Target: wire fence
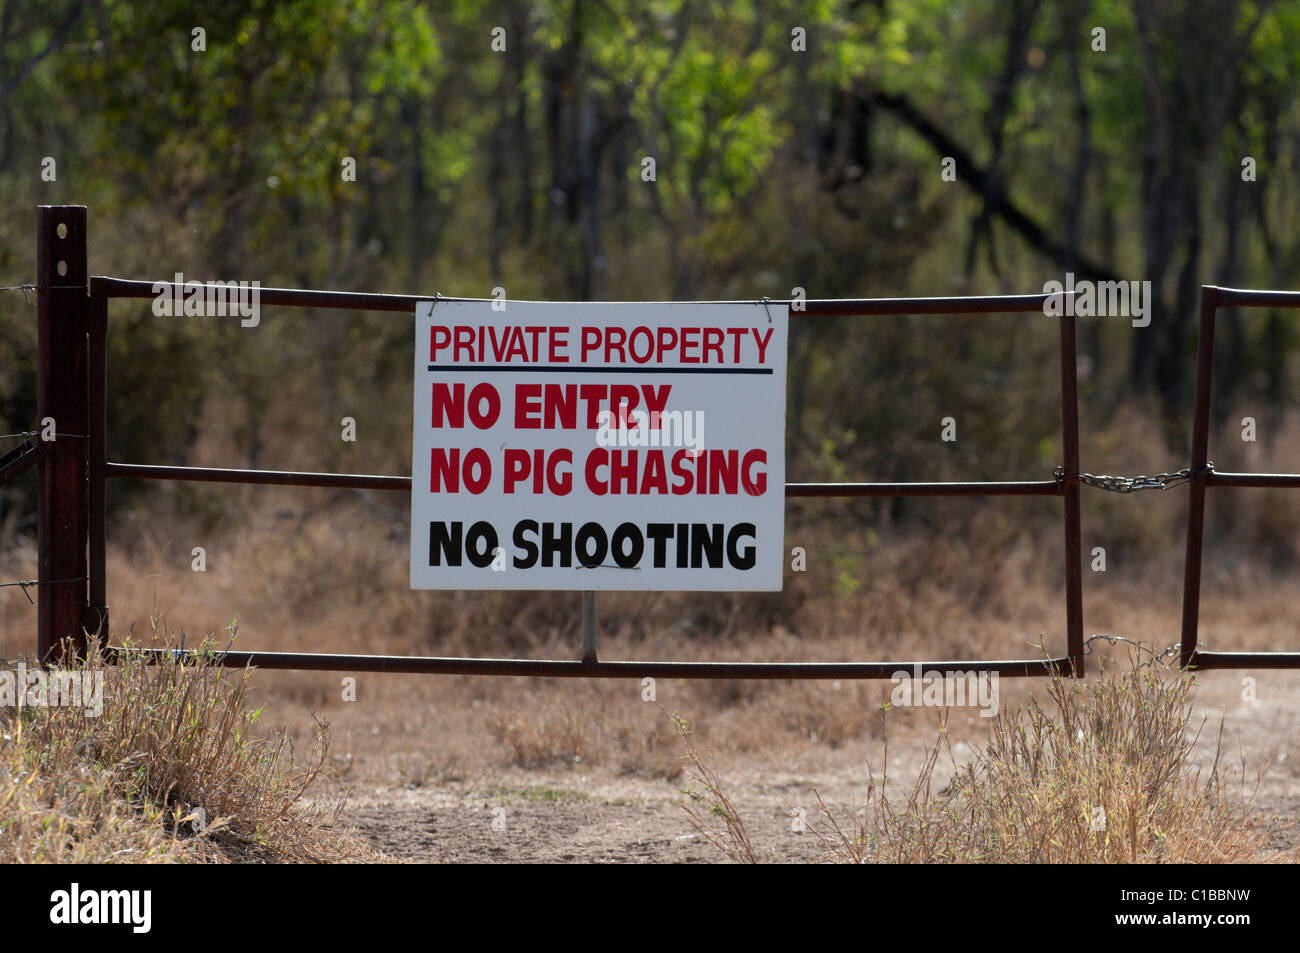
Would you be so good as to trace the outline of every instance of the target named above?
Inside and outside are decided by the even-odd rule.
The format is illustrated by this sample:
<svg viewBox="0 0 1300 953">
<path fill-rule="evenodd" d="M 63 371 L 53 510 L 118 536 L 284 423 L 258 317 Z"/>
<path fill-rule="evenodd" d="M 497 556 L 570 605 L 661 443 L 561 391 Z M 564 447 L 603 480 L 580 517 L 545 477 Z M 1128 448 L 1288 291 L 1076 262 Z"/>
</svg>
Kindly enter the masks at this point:
<svg viewBox="0 0 1300 953">
<path fill-rule="evenodd" d="M 30 305 L 34 303 L 32 296 L 36 290 L 36 286 L 32 284 L 23 284 L 19 285 L 0 287 L 0 292 L 21 292 L 27 304 Z"/>
</svg>

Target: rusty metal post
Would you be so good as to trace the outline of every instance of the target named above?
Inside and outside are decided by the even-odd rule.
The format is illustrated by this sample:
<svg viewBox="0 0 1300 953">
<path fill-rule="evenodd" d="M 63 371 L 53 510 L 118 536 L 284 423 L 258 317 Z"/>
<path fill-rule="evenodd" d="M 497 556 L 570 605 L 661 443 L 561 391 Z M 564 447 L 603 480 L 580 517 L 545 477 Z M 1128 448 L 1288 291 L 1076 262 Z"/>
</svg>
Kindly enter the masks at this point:
<svg viewBox="0 0 1300 953">
<path fill-rule="evenodd" d="M 1063 309 L 1059 318 L 1062 410 L 1062 435 L 1067 644 L 1067 655 L 1070 661 L 1070 675 L 1081 678 L 1085 673 L 1083 645 L 1081 508 L 1079 476 L 1080 470 L 1077 369 L 1076 318 Z"/>
<path fill-rule="evenodd" d="M 85 628 L 103 643 L 108 637 L 108 608 L 106 590 L 106 484 L 107 328 L 107 298 L 93 297 L 89 301 L 88 328 L 89 357 L 88 386 L 89 427 L 88 458 L 89 615 Z"/>
<path fill-rule="evenodd" d="M 1202 285 L 1198 333 L 1194 415 L 1190 467 L 1193 475 L 1189 485 L 1187 531 L 1180 655 L 1180 665 L 1185 668 L 1194 662 L 1198 641 L 1199 607 L 1202 570 L 1203 538 L 1207 476 L 1203 470 L 1207 464 L 1215 321 L 1218 300 L 1218 287 Z"/>
<path fill-rule="evenodd" d="M 38 309 L 37 425 L 43 439 L 53 430 L 40 469 L 37 498 L 38 562 L 38 614 L 37 653 L 42 662 L 63 662 L 67 652 L 84 653 L 85 641 L 83 627 L 87 610 L 87 546 L 88 524 L 87 468 L 88 425 L 86 320 L 88 307 L 87 219 L 85 206 L 40 206 L 37 210 L 37 255 L 36 286 Z"/>
</svg>

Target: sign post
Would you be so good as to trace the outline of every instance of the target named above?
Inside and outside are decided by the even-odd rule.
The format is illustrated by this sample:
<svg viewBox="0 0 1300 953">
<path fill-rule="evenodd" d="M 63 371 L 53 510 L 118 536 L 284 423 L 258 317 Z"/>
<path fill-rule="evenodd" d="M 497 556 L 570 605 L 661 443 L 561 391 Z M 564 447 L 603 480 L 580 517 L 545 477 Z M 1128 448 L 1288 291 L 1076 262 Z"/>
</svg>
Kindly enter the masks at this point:
<svg viewBox="0 0 1300 953">
<path fill-rule="evenodd" d="M 624 590 L 778 590 L 782 587 L 785 477 L 784 444 L 788 307 L 761 303 L 567 303 L 422 301 L 416 311 L 411 560 L 412 589 Z"/>
</svg>

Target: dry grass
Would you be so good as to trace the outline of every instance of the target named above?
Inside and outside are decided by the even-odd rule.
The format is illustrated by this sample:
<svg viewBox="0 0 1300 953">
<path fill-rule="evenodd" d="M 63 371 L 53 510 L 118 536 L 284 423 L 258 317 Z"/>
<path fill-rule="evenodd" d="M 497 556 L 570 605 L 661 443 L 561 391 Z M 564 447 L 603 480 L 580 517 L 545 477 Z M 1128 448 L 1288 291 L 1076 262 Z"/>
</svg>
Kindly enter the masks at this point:
<svg viewBox="0 0 1300 953">
<path fill-rule="evenodd" d="M 571 685 L 564 694 L 521 699 L 523 704 L 507 703 L 492 709 L 487 716 L 493 737 L 508 751 L 508 764 L 527 769 L 604 767 L 625 775 L 673 779 L 683 771 L 673 736 L 662 723 L 626 703 L 632 687 L 625 685 Z"/>
<path fill-rule="evenodd" d="M 1057 677 L 1048 681 L 1045 699 L 1038 696 L 993 720 L 989 739 L 961 764 L 953 754 L 944 729 L 929 750 L 912 786 L 898 799 L 887 794 L 888 745 L 879 784 L 872 772 L 864 809 L 833 809 L 817 799 L 822 821 L 808 826 L 826 847 L 828 859 L 853 863 L 1235 863 L 1280 859 L 1267 847 L 1268 833 L 1249 815 L 1249 806 L 1228 795 L 1222 774 L 1221 737 L 1208 764 L 1196 764 L 1197 743 L 1203 723 L 1195 725 L 1190 695 L 1195 677 L 1167 670 L 1161 661 L 1133 651 L 1126 667 L 1111 666 L 1085 683 Z M 683 743 L 703 791 L 692 790 L 685 811 L 698 830 L 734 862 L 754 862 L 742 818 L 683 730 Z M 941 789 L 934 772 L 945 752 L 956 770 L 952 781 Z"/>
<path fill-rule="evenodd" d="M 102 678 L 102 706 L 6 708 L 0 711 L 0 862 L 315 862 L 381 859 L 353 836 L 330 830 L 332 810 L 305 797 L 328 752 L 328 729 L 319 724 L 312 750 L 299 759 L 284 732 L 263 732 L 258 724 L 263 712 L 248 705 L 248 672 L 232 672 L 209 665 L 174 662 L 147 665 L 137 656 L 117 666 L 78 665 L 64 671 Z M 154 641 L 167 642 L 166 633 L 154 632 Z"/>
<path fill-rule="evenodd" d="M 160 605 L 181 634 L 218 633 L 233 613 L 241 617 L 240 648 L 259 650 L 574 658 L 580 643 L 577 593 L 410 592 L 407 579 L 408 515 L 401 500 L 379 495 L 277 487 L 170 486 L 124 499 L 110 530 L 108 589 L 120 634 L 131 626 L 146 644 Z M 807 548 L 807 573 L 788 573 L 781 594 L 601 593 L 598 609 L 602 658 L 703 660 L 987 658 L 1029 655 L 1041 635 L 1058 652 L 1064 623 L 1058 501 L 792 502 L 785 543 Z M 343 700 L 338 673 L 259 672 L 238 682 L 250 709 L 264 705 L 291 723 L 285 737 L 310 752 L 316 738 L 308 709 L 333 725 L 333 747 L 313 791 L 490 782 L 501 771 L 565 771 L 676 779 L 682 769 L 678 739 L 635 682 L 357 675 L 357 702 Z M 810 774 L 831 762 L 851 775 L 885 738 L 878 706 L 889 694 L 881 682 L 663 682 L 658 700 L 691 716 L 695 743 L 765 771 Z M 1084 574 L 1087 631 L 1136 633 L 1162 647 L 1178 639 L 1185 495 L 1173 491 L 1135 499 L 1094 493 L 1086 497 L 1085 546 L 1105 545 L 1109 571 Z M 1269 566 L 1250 554 L 1264 527 L 1280 542 L 1295 538 L 1292 510 L 1278 511 L 1274 491 L 1214 497 L 1202 619 L 1207 648 L 1294 649 L 1298 610 L 1293 565 L 1282 552 Z M 1096 472 L 1152 472 L 1170 463 L 1150 456 L 1146 425 L 1132 420 L 1115 429 L 1111 446 L 1086 450 L 1085 465 Z M 32 650 L 36 611 L 19 589 L 0 589 L 0 656 Z M 0 580 L 35 577 L 35 545 L 26 525 L 11 514 L 0 529 Z M 894 770 L 893 783 L 920 764 L 909 752 L 932 731 L 931 712 L 899 710 L 888 715 L 889 736 L 907 763 Z M 1275 743 L 1289 756 L 1278 773 L 1300 770 L 1286 704 L 1261 709 L 1251 754 Z M 1215 451 L 1222 464 L 1294 471 L 1291 459 L 1233 461 L 1226 446 Z M 987 723 L 953 717 L 952 739 L 983 737 Z M 158 830 L 142 800 L 120 811 L 123 821 Z M 1274 775 L 1276 808 L 1288 812 L 1294 781 Z M 234 449 L 219 447 L 189 463 L 230 463 Z M 1268 700 L 1288 701 L 1290 673 L 1281 673 Z M 87 782 L 86 816 L 98 818 L 95 775 Z M 191 548 L 207 550 L 207 572 L 191 572 Z M 1022 696 L 1027 684 L 1003 682 L 1003 705 Z M 382 463 L 359 458 L 342 469 L 389 471 Z M 167 811 L 204 801 L 184 794 L 165 803 Z M 100 787 L 115 799 L 123 779 L 112 775 Z M 1216 673 L 1222 697 L 1231 698 L 1230 673 Z M 307 456 L 294 467 L 330 468 Z M 246 730 L 265 735 L 264 717 Z M 883 478 L 855 471 L 832 476 Z"/>
<path fill-rule="evenodd" d="M 670 715 L 692 769 L 691 784 L 681 792 L 689 799 L 683 807 L 690 822 L 699 834 L 735 863 L 758 863 L 756 853 L 740 813 L 722 788 L 721 782 L 690 739 L 691 729 L 687 722 L 678 715 Z"/>
<path fill-rule="evenodd" d="M 117 626 L 150 643 L 150 619 L 160 607 L 191 642 L 240 615 L 240 649 L 573 658 L 580 644 L 577 594 L 409 592 L 404 535 L 377 519 L 380 512 L 357 500 L 318 515 L 309 507 L 321 491 L 301 491 L 292 533 L 274 511 L 250 505 L 239 534 L 219 535 L 180 523 L 132 539 L 129 527 L 116 532 L 109 550 L 109 587 Z M 1059 652 L 1063 616 L 1057 561 L 1059 528 L 1033 539 L 1007 525 L 982 527 L 980 540 L 897 537 L 873 543 L 870 528 L 845 522 L 839 535 L 800 529 L 792 513 L 791 540 L 808 544 L 809 572 L 790 575 L 782 594 L 602 593 L 598 607 L 602 657 L 612 659 L 793 660 L 1025 657 L 1043 632 L 1049 648 Z M 635 682 L 357 675 L 357 702 L 343 700 L 339 673 L 263 672 L 248 681 L 254 707 L 264 704 L 290 724 L 290 737 L 304 750 L 314 742 L 309 709 L 331 722 L 334 742 L 322 783 L 402 787 L 483 778 L 503 770 L 591 770 L 655 779 L 679 774 L 677 741 Z M 689 715 L 699 742 L 724 755 L 783 765 L 831 747 L 850 754 L 881 740 L 881 721 L 875 714 L 888 689 L 881 682 L 664 682 L 659 685 L 659 701 Z M 1137 573 L 1113 553 L 1108 574 L 1087 573 L 1085 610 L 1089 631 L 1142 632 L 1158 646 L 1177 640 L 1178 565 L 1144 564 Z M 1207 584 L 1206 623 L 1212 647 L 1278 649 L 1294 646 L 1295 594 L 1286 584 L 1256 578 L 1248 589 Z M 31 650 L 36 612 L 19 590 L 0 590 L 0 637 L 12 651 Z M 901 709 L 890 716 L 890 735 L 906 740 L 930 732 L 928 713 Z M 21 537 L 6 553 L 3 579 L 34 576 L 34 550 Z M 190 547 L 207 546 L 208 572 L 190 571 Z M 836 584 L 854 573 L 863 583 L 849 592 Z M 1004 703 L 1027 686 L 1003 683 Z M 954 731 L 982 732 L 986 725 L 958 724 Z M 1215 630 L 1232 624 L 1231 638 L 1215 639 Z M 1174 497 L 1158 496 L 1155 502 L 1177 508 Z"/>
</svg>

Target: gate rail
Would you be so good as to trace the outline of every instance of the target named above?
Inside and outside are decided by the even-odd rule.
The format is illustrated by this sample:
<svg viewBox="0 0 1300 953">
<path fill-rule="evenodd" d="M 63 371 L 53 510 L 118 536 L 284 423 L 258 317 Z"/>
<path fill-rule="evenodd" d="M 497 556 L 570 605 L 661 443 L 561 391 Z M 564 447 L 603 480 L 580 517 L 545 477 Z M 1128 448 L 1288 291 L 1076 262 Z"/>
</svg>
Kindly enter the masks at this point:
<svg viewBox="0 0 1300 953">
<path fill-rule="evenodd" d="M 1190 467 L 1200 475 L 1190 480 L 1180 654 L 1181 666 L 1202 669 L 1244 668 L 1279 669 L 1300 668 L 1300 652 L 1205 651 L 1198 648 L 1198 637 L 1206 490 L 1210 488 L 1300 488 L 1300 474 L 1218 472 L 1207 468 L 1215 324 L 1218 309 L 1225 307 L 1300 309 L 1300 292 L 1283 292 L 1202 286 L 1201 292 L 1198 337 L 1193 436 Z"/>
<path fill-rule="evenodd" d="M 41 458 L 38 527 L 39 598 L 38 655 L 51 663 L 85 651 L 88 632 L 107 638 L 105 483 L 109 479 L 142 479 L 410 491 L 411 477 L 402 476 L 250 470 L 108 462 L 106 454 L 108 300 L 115 298 L 154 298 L 160 286 L 171 294 L 176 285 L 88 275 L 85 206 L 40 206 L 37 219 L 39 356 L 38 365 L 38 417 L 56 417 L 59 436 Z M 202 657 L 226 666 L 308 670 L 611 678 L 818 679 L 888 678 L 900 670 L 918 665 L 935 672 L 978 670 L 1010 677 L 1084 674 L 1079 446 L 1075 317 L 1058 316 L 1063 462 L 1053 479 L 1038 481 L 882 483 L 787 483 L 786 498 L 933 496 L 1055 496 L 1063 498 L 1066 596 L 1066 654 L 1042 659 L 822 662 L 729 662 L 599 661 L 592 649 L 576 661 L 235 651 L 220 653 L 110 646 L 103 650 L 107 661 L 119 661 L 126 652 L 155 660 L 177 656 Z M 802 303 L 801 317 L 1039 313 L 1052 294 L 967 297 L 810 300 Z M 422 296 L 260 288 L 259 303 L 275 306 L 413 313 Z"/>
</svg>

